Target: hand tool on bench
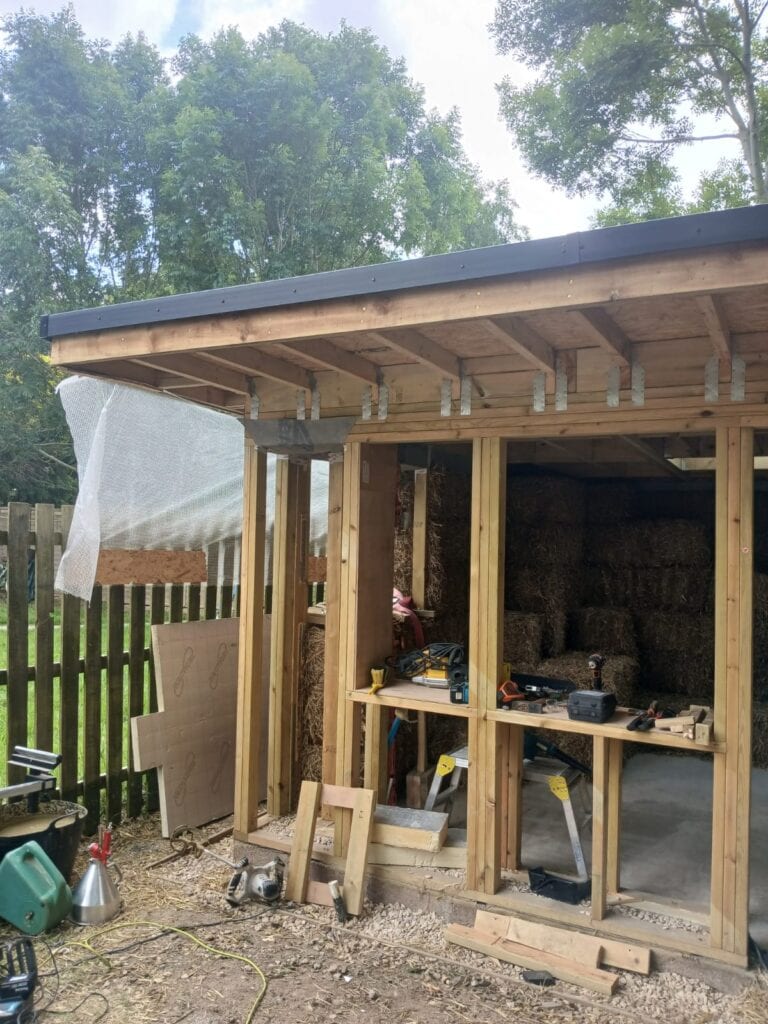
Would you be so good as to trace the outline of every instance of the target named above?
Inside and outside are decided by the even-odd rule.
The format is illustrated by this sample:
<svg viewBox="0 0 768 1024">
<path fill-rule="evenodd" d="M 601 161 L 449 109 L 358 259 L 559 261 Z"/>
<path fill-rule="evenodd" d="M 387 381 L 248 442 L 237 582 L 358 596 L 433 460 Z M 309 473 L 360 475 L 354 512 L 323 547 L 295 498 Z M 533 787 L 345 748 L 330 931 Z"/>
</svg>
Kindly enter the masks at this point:
<svg viewBox="0 0 768 1024">
<path fill-rule="evenodd" d="M 648 731 L 654 727 L 655 723 L 658 719 L 674 717 L 674 713 L 668 709 L 663 710 L 659 710 L 658 702 L 653 700 L 646 711 L 638 712 L 630 721 L 627 725 L 628 731 Z"/>
</svg>

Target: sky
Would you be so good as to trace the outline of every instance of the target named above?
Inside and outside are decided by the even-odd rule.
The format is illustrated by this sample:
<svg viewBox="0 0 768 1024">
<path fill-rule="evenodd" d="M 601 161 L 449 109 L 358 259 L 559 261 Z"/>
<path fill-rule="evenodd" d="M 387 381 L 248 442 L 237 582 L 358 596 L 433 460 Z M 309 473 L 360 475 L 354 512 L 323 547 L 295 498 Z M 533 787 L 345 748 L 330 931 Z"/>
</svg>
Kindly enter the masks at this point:
<svg viewBox="0 0 768 1024">
<path fill-rule="evenodd" d="M 512 137 L 499 119 L 495 84 L 507 75 L 522 83 L 530 73 L 506 57 L 497 55 L 488 30 L 496 0 L 253 0 L 88 0 L 74 0 L 73 7 L 87 35 L 115 41 L 126 33 L 142 31 L 163 51 L 172 53 L 180 37 L 190 31 L 207 38 L 223 27 L 237 25 L 245 37 L 252 37 L 287 18 L 326 34 L 337 30 L 342 18 L 357 28 L 369 28 L 395 57 L 404 57 L 410 76 L 424 87 L 427 105 L 444 113 L 456 106 L 461 114 L 465 150 L 485 180 L 507 180 L 518 207 L 518 220 L 535 237 L 545 237 L 588 228 L 597 204 L 593 199 L 569 197 L 542 180 L 532 177 L 515 151 Z M 43 14 L 60 9 L 64 0 L 0 0 L 0 15 L 23 7 Z"/>
</svg>

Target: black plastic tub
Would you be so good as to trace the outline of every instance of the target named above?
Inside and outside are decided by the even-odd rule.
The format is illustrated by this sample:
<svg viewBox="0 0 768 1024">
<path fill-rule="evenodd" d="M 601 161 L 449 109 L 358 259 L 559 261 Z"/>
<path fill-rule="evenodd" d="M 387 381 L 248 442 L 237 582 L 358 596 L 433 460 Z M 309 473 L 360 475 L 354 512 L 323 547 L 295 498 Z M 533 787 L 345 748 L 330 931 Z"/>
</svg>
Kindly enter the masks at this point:
<svg viewBox="0 0 768 1024">
<path fill-rule="evenodd" d="M 87 809 L 79 804 L 58 800 L 41 801 L 37 812 L 29 812 L 25 801 L 0 806 L 0 860 L 9 852 L 30 841 L 36 841 L 53 862 L 68 884 L 82 835 Z"/>
</svg>

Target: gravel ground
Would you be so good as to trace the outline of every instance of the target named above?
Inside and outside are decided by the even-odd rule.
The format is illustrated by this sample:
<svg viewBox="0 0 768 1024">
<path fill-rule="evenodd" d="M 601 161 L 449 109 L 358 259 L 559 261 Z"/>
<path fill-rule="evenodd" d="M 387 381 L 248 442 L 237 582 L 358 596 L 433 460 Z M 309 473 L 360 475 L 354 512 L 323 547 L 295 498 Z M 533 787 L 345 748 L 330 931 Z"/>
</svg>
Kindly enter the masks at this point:
<svg viewBox="0 0 768 1024">
<path fill-rule="evenodd" d="M 562 983 L 539 990 L 524 983 L 517 968 L 445 943 L 443 922 L 433 915 L 396 905 L 368 906 L 361 918 L 341 927 L 327 908 L 281 904 L 273 910 L 255 904 L 233 911 L 222 899 L 230 871 L 210 857 L 190 857 L 154 868 L 149 865 L 170 852 L 155 817 L 121 826 L 115 834 L 115 859 L 123 870 L 123 913 L 102 929 L 61 926 L 37 943 L 43 987 L 37 1005 L 38 1021 L 72 1021 L 83 1024 L 245 1024 L 309 1024 L 363 1021 L 367 1024 L 482 1024 L 504 1021 L 526 1024 L 673 1022 L 677 1024 L 768 1024 L 768 986 L 762 977 L 738 996 L 726 996 L 704 983 L 670 973 L 656 973 L 647 979 L 623 972 L 617 993 L 609 999 Z M 223 840 L 213 848 L 228 857 L 232 840 Z M 264 984 L 252 963 L 264 974 L 267 990 L 249 1018 Z M 186 929 L 188 936 L 162 930 L 170 927 Z M 210 835 L 220 830 L 222 823 L 201 831 Z M 238 959 L 224 959 L 219 953 L 234 954 Z"/>
</svg>

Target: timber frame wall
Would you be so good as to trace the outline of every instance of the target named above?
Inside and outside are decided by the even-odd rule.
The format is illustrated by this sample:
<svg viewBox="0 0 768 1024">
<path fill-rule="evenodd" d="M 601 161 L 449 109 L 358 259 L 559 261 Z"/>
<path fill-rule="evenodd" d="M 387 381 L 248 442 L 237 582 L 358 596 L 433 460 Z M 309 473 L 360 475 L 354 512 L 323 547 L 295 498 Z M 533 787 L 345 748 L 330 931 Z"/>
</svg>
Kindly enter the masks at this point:
<svg viewBox="0 0 768 1024">
<path fill-rule="evenodd" d="M 45 318 L 43 330 L 52 339 L 54 361 L 80 372 L 185 394 L 191 400 L 261 418 L 352 415 L 357 419 L 330 470 L 323 781 L 331 785 L 367 785 L 383 794 L 386 746 L 384 709 L 391 705 L 445 711 L 389 692 L 368 696 L 369 668 L 390 651 L 394 501 L 399 443 L 472 442 L 469 706 L 452 711 L 468 719 L 469 761 L 467 895 L 529 915 L 585 924 L 537 897 L 502 892 L 502 870 L 519 868 L 522 734 L 529 721 L 496 709 L 495 695 L 501 667 L 507 447 L 521 442 L 592 438 L 627 440 L 663 464 L 665 439 L 716 436 L 715 717 L 713 763 L 712 868 L 708 942 L 686 932 L 644 931 L 645 941 L 738 964 L 747 964 L 752 691 L 753 494 L 755 433 L 768 430 L 768 208 L 757 208 L 501 248 L 497 265 L 492 249 L 406 264 L 266 284 Z M 284 459 L 278 474 L 269 709 L 268 814 L 284 814 L 295 802 L 294 718 L 299 627 L 306 614 L 300 595 L 306 572 L 307 460 Z M 258 840 L 258 723 L 268 698 L 261 676 L 265 455 L 246 439 L 235 835 L 242 840 Z M 594 734 L 592 929 L 637 940 L 637 921 L 610 912 L 620 898 L 621 745 L 629 734 L 617 726 L 567 727 Z M 633 741 L 698 750 L 681 738 L 631 734 Z M 345 853 L 350 812 L 339 811 L 336 853 Z M 361 719 L 366 713 L 366 751 L 360 765 Z M 542 261 L 541 253 L 577 253 Z"/>
</svg>

